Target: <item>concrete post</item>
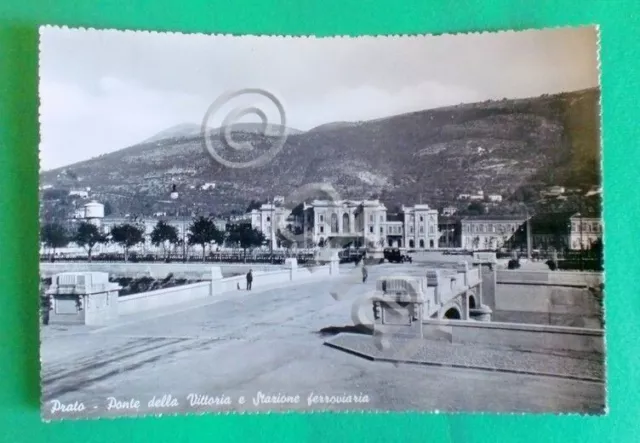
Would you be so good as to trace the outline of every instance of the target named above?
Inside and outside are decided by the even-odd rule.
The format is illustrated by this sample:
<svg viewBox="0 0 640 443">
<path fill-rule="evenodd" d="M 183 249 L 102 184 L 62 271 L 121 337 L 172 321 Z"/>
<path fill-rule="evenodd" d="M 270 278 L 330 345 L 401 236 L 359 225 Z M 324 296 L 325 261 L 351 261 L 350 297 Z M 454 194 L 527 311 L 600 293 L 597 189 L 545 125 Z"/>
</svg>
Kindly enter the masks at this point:
<svg viewBox="0 0 640 443">
<path fill-rule="evenodd" d="M 292 282 L 295 278 L 295 275 L 297 271 L 297 259 L 295 258 L 286 258 L 285 261 L 285 269 L 289 269 L 290 275 L 290 279 Z"/>
<path fill-rule="evenodd" d="M 456 270 L 458 274 L 462 273 L 463 278 L 463 282 L 465 286 L 469 286 L 469 280 L 468 275 L 469 267 L 467 262 L 465 261 L 464 261 L 457 263 Z"/>
<path fill-rule="evenodd" d="M 438 270 L 427 270 L 426 274 L 427 282 L 427 287 L 434 287 L 434 293 L 435 303 L 440 306 L 441 302 L 441 296 L 439 288 L 439 282 L 440 276 Z"/>
<path fill-rule="evenodd" d="M 217 294 L 218 282 L 220 280 L 224 277 L 222 277 L 221 269 L 219 266 L 215 266 L 210 268 L 210 296 L 213 296 Z"/>
<path fill-rule="evenodd" d="M 337 252 L 335 252 L 331 255 L 330 264 L 330 275 L 333 276 L 337 276 L 339 273 L 339 256 Z"/>
</svg>

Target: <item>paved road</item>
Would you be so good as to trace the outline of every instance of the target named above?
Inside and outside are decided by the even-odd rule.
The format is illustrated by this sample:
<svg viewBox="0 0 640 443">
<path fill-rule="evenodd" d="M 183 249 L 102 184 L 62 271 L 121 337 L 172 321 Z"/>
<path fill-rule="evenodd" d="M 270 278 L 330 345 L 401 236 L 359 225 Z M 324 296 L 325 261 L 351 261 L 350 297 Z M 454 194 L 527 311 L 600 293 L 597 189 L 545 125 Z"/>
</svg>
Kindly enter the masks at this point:
<svg viewBox="0 0 640 443">
<path fill-rule="evenodd" d="M 101 329 L 46 327 L 42 348 L 44 416 L 53 419 L 70 416 L 135 415 L 201 411 L 247 411 L 328 409 L 533 412 L 566 412 L 601 413 L 604 406 L 604 385 L 599 383 L 477 370 L 372 362 L 322 345 L 329 335 L 320 331 L 335 327 L 334 333 L 351 324 L 350 311 L 354 295 L 372 289 L 378 276 L 399 271 L 414 274 L 420 272 L 416 264 L 371 266 L 367 285 L 357 284 L 350 298 L 336 302 L 329 294 L 333 282 L 329 280 L 277 289 L 260 290 L 259 285 L 252 294 L 235 292 L 215 301 L 155 317 L 147 315 L 132 323 Z M 232 404 L 192 407 L 186 398 L 190 394 L 207 395 Z M 139 408 L 105 410 L 111 395 L 120 401 L 139 400 Z M 63 404 L 82 403 L 85 411 L 50 414 L 56 400 Z M 340 396 L 343 403 L 308 403 L 310 395 Z M 149 400 L 159 400 L 164 395 L 171 395 L 178 405 L 149 407 Z M 240 396 L 245 396 L 245 404 L 239 404 Z M 277 405 L 264 400 L 280 400 Z"/>
</svg>

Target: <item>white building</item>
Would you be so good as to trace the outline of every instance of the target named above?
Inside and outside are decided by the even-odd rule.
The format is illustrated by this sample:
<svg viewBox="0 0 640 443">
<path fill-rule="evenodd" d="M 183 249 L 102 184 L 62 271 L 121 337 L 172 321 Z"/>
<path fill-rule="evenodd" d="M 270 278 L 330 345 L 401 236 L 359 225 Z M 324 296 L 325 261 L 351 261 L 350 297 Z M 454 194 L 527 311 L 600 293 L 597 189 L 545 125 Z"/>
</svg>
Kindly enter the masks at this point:
<svg viewBox="0 0 640 443">
<path fill-rule="evenodd" d="M 370 246 L 385 247 L 401 247 L 425 249 L 429 248 L 436 249 L 438 244 L 437 211 L 426 205 L 416 205 L 409 207 L 402 207 L 402 212 L 398 214 L 387 214 L 387 207 L 378 200 L 355 201 L 351 200 L 332 201 L 328 200 L 315 200 L 309 204 L 304 204 L 301 212 L 294 216 L 290 210 L 271 204 L 263 204 L 260 209 L 252 210 L 251 215 L 252 227 L 262 231 L 271 242 L 273 249 L 278 247 L 277 230 L 299 231 L 302 244 L 296 245 L 298 247 L 329 244 L 336 248 L 350 243 L 356 247 Z"/>
<path fill-rule="evenodd" d="M 70 190 L 69 192 L 69 196 L 76 196 L 82 198 L 88 198 L 89 196 L 89 191 L 85 190 Z"/>
<path fill-rule="evenodd" d="M 277 248 L 278 229 L 286 229 L 287 225 L 287 219 L 291 215 L 291 210 L 271 203 L 264 204 L 258 209 L 252 210 L 250 214 L 251 222 L 251 226 L 264 234 L 268 243 L 273 248 Z"/>
<path fill-rule="evenodd" d="M 457 208 L 454 206 L 447 206 L 442 209 L 442 216 L 447 217 L 453 216 L 457 211 Z"/>
<path fill-rule="evenodd" d="M 508 216 L 504 217 L 495 215 L 497 216 L 467 217 L 461 220 L 461 247 L 467 250 L 495 250 L 509 245 L 514 239 L 516 232 L 525 222 L 527 218 L 518 216 L 512 217 Z"/>
<path fill-rule="evenodd" d="M 570 226 L 569 241 L 570 249 L 575 250 L 585 250 L 590 249 L 593 243 L 602 238 L 603 228 L 602 219 L 599 217 L 592 214 L 582 214 L 578 213 L 570 217 Z"/>
<path fill-rule="evenodd" d="M 503 201 L 503 197 L 501 195 L 497 194 L 492 194 L 488 195 L 489 202 L 499 203 Z"/>
</svg>

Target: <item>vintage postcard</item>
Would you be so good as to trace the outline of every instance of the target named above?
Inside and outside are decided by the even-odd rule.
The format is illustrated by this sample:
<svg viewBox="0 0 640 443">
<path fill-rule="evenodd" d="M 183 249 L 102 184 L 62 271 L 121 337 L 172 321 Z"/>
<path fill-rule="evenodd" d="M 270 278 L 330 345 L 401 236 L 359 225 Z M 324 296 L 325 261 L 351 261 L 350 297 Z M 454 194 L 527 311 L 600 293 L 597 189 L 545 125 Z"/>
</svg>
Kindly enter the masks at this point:
<svg viewBox="0 0 640 443">
<path fill-rule="evenodd" d="M 40 33 L 40 295 L 42 412 L 44 420 L 227 412 L 388 411 L 604 414 L 606 410 L 603 240 L 598 29 L 593 27 L 433 36 L 373 36 L 353 38 L 315 38 L 197 35 L 42 27 Z"/>
</svg>

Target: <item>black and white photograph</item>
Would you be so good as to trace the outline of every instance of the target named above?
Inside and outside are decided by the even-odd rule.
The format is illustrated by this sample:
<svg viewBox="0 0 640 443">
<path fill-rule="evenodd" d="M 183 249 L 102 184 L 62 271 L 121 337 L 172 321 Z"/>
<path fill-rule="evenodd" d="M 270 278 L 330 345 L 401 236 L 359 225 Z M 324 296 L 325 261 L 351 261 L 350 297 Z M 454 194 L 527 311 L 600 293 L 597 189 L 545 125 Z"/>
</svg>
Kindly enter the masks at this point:
<svg viewBox="0 0 640 443">
<path fill-rule="evenodd" d="M 40 109 L 40 316 L 41 404 L 43 421 L 185 414 L 319 412 L 562 413 L 602 415 L 606 412 L 604 282 L 598 27 L 582 27 L 440 35 L 339 37 L 241 36 L 62 28 L 40 27 L 39 87 Z"/>
</svg>

